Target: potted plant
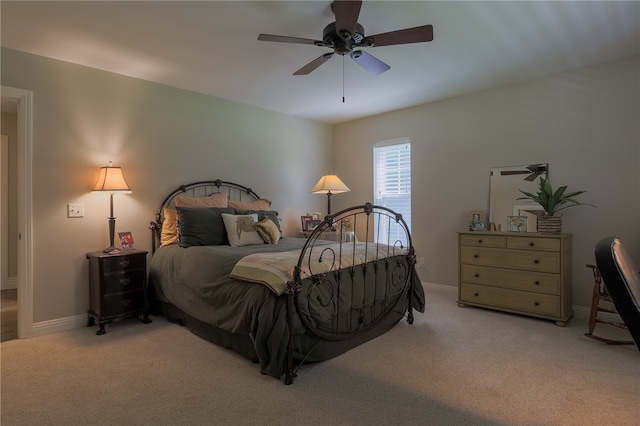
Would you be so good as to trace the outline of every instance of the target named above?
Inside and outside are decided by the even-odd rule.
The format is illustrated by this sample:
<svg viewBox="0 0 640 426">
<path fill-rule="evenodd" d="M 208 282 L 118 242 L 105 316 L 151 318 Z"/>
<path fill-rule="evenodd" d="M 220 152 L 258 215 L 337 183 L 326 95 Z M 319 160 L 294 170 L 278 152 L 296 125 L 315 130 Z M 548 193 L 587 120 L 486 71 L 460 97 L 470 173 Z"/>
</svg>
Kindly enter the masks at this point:
<svg viewBox="0 0 640 426">
<path fill-rule="evenodd" d="M 543 208 L 544 213 L 538 216 L 538 231 L 544 233 L 560 233 L 562 229 L 562 216 L 559 212 L 567 208 L 580 205 L 588 205 L 594 207 L 593 205 L 579 202 L 573 198 L 586 192 L 583 190 L 571 192 L 567 192 L 567 186 L 560 186 L 554 191 L 550 183 L 543 178 L 540 178 L 538 192 L 532 193 L 520 190 L 525 196 L 517 198 L 518 200 L 527 199 L 535 202 Z"/>
</svg>

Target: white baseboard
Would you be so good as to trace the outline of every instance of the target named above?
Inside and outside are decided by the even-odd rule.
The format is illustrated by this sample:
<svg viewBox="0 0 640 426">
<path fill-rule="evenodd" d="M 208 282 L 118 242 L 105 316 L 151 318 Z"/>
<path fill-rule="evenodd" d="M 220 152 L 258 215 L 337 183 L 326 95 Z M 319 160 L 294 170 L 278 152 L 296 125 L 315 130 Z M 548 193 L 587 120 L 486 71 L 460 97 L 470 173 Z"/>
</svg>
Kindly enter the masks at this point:
<svg viewBox="0 0 640 426">
<path fill-rule="evenodd" d="M 37 337 L 59 332 L 87 326 L 88 322 L 87 313 L 79 315 L 34 323 L 32 328 L 31 337 Z"/>
<path fill-rule="evenodd" d="M 4 290 L 17 289 L 17 277 L 9 277 L 2 287 L 1 286 L 1 290 Z"/>
</svg>

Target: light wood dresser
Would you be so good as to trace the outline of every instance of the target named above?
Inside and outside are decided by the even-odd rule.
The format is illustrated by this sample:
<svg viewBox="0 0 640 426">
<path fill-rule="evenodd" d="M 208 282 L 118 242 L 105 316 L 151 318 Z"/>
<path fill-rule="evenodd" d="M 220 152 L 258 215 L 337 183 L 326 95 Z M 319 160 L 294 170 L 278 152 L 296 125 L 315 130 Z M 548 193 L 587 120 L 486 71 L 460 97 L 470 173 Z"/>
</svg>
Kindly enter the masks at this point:
<svg viewBox="0 0 640 426">
<path fill-rule="evenodd" d="M 571 248 L 572 238 L 571 234 L 549 234 L 506 232 L 459 232 L 459 280 L 458 305 L 462 307 L 470 305 L 554 320 L 557 326 L 565 326 L 572 314 L 572 288 L 571 265 L 572 253 Z"/>
</svg>

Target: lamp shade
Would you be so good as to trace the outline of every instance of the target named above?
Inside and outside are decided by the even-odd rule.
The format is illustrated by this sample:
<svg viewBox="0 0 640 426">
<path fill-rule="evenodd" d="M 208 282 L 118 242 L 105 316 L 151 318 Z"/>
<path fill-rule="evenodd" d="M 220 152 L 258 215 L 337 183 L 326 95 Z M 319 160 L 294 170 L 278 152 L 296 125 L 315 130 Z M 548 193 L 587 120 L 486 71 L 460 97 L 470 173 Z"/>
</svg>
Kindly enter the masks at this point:
<svg viewBox="0 0 640 426">
<path fill-rule="evenodd" d="M 320 178 L 320 179 L 311 192 L 314 194 L 337 194 L 351 191 L 340 179 L 337 175 L 326 175 Z"/>
<path fill-rule="evenodd" d="M 131 190 L 124 177 L 121 167 L 113 167 L 110 161 L 109 166 L 101 167 L 100 170 L 99 176 L 93 188 L 93 191 L 104 191 L 113 193 L 117 192 L 124 193 L 131 193 Z"/>
</svg>

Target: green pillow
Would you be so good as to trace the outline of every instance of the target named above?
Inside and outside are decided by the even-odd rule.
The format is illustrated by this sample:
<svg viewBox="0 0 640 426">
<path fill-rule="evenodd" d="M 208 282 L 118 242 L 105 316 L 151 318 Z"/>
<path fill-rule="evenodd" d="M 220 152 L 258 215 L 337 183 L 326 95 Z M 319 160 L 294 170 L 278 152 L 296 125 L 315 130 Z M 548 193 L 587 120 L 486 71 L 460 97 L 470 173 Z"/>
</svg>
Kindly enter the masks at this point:
<svg viewBox="0 0 640 426">
<path fill-rule="evenodd" d="M 235 208 L 199 208 L 177 207 L 178 223 L 179 243 L 181 247 L 217 245 L 225 245 L 229 244 L 225 226 L 222 217 L 222 213 L 227 213 L 234 214 Z"/>
</svg>

